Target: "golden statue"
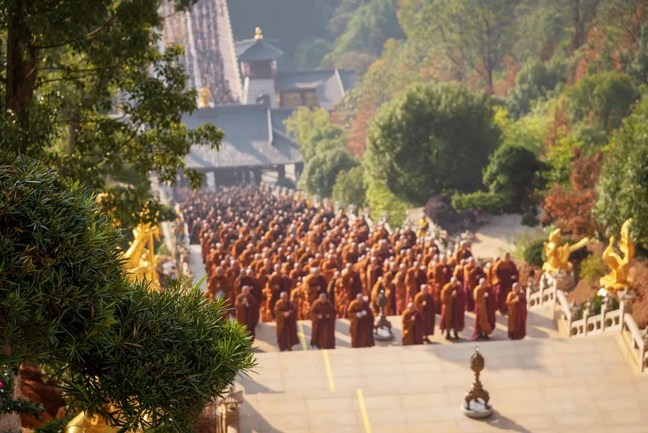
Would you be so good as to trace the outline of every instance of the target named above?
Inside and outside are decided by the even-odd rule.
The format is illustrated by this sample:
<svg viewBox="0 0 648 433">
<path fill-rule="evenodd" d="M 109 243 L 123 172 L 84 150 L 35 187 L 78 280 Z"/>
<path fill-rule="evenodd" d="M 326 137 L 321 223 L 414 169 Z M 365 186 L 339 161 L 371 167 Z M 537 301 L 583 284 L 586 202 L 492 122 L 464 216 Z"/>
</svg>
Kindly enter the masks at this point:
<svg viewBox="0 0 648 433">
<path fill-rule="evenodd" d="M 81 412 L 70 421 L 66 426 L 64 433 L 115 433 L 119 431 L 119 429 L 111 426 L 102 415 L 95 414 L 91 417 L 84 412 Z"/>
<path fill-rule="evenodd" d="M 129 249 L 125 252 L 123 256 L 126 261 L 124 266 L 132 280 L 147 279 L 150 283 L 150 287 L 157 291 L 161 290 L 157 272 L 157 258 L 154 252 L 154 241 L 160 239 L 160 231 L 158 226 L 153 226 L 149 223 L 140 223 L 133 231 L 134 239 L 130 244 Z"/>
<path fill-rule="evenodd" d="M 573 265 L 569 261 L 569 257 L 571 253 L 583 247 L 590 241 L 587 237 L 572 245 L 566 244 L 562 245 L 561 229 L 554 229 L 549 235 L 548 242 L 544 242 L 544 250 L 546 258 L 542 268 L 545 273 L 556 273 L 562 271 L 571 274 Z"/>
<path fill-rule="evenodd" d="M 429 224 L 425 216 L 426 215 L 423 215 L 418 222 L 417 238 L 424 237 L 428 232 L 429 228 Z"/>
<path fill-rule="evenodd" d="M 260 27 L 256 27 L 255 30 L 255 34 L 254 39 L 257 40 L 261 40 L 263 39 L 263 35 L 262 30 Z"/>
<path fill-rule="evenodd" d="M 198 108 L 207 108 L 211 106 L 212 104 L 212 95 L 209 89 L 205 87 L 201 87 L 198 91 Z"/>
<path fill-rule="evenodd" d="M 635 251 L 635 246 L 630 237 L 629 231 L 632 223 L 632 219 L 628 219 L 621 227 L 621 238 L 618 244 L 618 249 L 623 255 L 623 257 L 615 251 L 615 242 L 616 240 L 614 236 L 610 237 L 609 243 L 602 255 L 603 262 L 607 264 L 610 269 L 609 273 L 600 279 L 600 283 L 603 288 L 614 293 L 627 290 L 631 287 L 632 281 L 628 274 L 629 263 L 633 259 Z"/>
<path fill-rule="evenodd" d="M 120 428 L 112 426 L 109 418 L 96 413 L 90 417 L 86 412 L 83 411 L 69 421 L 64 430 L 64 433 L 120 433 Z M 110 417 L 119 417 L 119 410 L 110 404 L 102 405 L 102 409 L 106 411 Z M 135 430 L 135 433 L 142 433 L 142 428 L 140 427 Z M 149 417 L 145 415 L 145 420 L 148 421 Z M 132 430 L 128 432 L 133 432 Z"/>
</svg>

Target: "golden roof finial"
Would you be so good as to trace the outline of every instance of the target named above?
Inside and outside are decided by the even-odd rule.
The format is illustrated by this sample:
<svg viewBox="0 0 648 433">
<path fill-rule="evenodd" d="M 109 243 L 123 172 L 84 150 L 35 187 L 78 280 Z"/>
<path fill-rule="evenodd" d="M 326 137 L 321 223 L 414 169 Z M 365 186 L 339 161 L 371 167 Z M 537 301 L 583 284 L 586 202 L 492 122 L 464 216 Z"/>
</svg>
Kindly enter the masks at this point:
<svg viewBox="0 0 648 433">
<path fill-rule="evenodd" d="M 256 27 L 255 30 L 255 35 L 254 39 L 257 40 L 261 40 L 263 39 L 263 35 L 262 30 L 260 27 Z"/>
</svg>

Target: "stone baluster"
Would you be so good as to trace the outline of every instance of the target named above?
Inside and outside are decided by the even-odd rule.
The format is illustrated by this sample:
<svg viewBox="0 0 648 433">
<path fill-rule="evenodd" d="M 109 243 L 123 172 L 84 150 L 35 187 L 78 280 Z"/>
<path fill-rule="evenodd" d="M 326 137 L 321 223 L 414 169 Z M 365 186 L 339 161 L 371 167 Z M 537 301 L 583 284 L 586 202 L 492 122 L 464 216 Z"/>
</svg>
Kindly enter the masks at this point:
<svg viewBox="0 0 648 433">
<path fill-rule="evenodd" d="M 648 365 L 646 365 L 648 362 L 646 359 L 646 353 L 648 353 L 648 326 L 647 326 L 642 336 L 643 338 L 643 347 L 641 351 L 640 352 L 640 371 L 643 373 L 645 369 Z"/>
<path fill-rule="evenodd" d="M 622 334 L 625 327 L 625 314 L 632 314 L 632 303 L 636 297 L 633 292 L 629 291 L 625 291 L 620 297 L 620 310 L 621 308 L 620 317 L 620 330 Z"/>
</svg>

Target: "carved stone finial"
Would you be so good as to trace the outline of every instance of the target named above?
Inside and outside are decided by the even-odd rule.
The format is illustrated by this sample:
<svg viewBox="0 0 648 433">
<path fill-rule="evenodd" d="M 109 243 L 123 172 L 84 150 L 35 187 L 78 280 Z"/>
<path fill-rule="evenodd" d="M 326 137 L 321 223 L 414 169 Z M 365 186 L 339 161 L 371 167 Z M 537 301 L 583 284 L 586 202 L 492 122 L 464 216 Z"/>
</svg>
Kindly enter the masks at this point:
<svg viewBox="0 0 648 433">
<path fill-rule="evenodd" d="M 471 388 L 465 395 L 464 403 L 461 407 L 462 412 L 467 416 L 473 418 L 485 418 L 492 414 L 493 410 L 489 403 L 490 397 L 488 392 L 483 387 L 479 378 L 481 372 L 485 366 L 485 359 L 481 354 L 478 347 L 476 347 L 474 352 L 470 359 L 470 369 L 474 372 L 475 378 Z"/>
<path fill-rule="evenodd" d="M 263 33 L 261 28 L 260 27 L 256 27 L 255 30 L 255 34 L 254 39 L 257 40 L 262 40 L 263 38 Z"/>
</svg>

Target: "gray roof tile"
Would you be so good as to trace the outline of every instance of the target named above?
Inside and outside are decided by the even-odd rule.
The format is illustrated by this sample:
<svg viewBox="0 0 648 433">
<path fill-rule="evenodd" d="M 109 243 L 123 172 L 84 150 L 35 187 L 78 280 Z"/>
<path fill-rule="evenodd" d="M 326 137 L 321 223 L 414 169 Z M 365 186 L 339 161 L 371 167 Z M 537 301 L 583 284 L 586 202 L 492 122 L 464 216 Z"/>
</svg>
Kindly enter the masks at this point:
<svg viewBox="0 0 648 433">
<path fill-rule="evenodd" d="M 230 105 L 200 109 L 182 119 L 190 130 L 205 124 L 214 124 L 223 130 L 224 136 L 220 150 L 216 151 L 205 145 L 193 145 L 187 159 L 187 167 L 203 171 L 215 168 L 246 166 L 263 166 L 281 164 L 290 164 L 302 161 L 298 146 L 292 139 L 285 135 L 285 128 L 278 129 L 280 122 L 287 117 L 286 110 L 278 110 L 278 119 L 274 120 L 275 112 L 264 105 Z"/>
</svg>

